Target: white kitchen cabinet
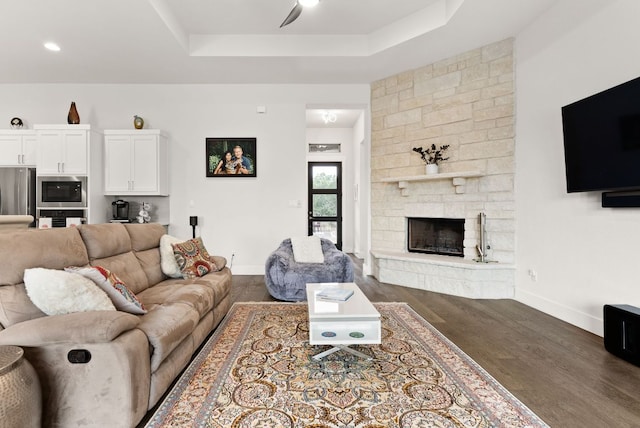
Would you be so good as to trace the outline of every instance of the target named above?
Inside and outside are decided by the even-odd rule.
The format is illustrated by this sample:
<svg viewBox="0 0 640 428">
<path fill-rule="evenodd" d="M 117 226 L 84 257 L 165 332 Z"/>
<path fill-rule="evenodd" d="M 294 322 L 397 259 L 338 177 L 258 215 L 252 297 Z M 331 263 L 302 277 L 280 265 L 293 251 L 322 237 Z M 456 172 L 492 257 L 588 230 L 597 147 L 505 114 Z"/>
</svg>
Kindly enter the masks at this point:
<svg viewBox="0 0 640 428">
<path fill-rule="evenodd" d="M 104 168 L 105 195 L 151 195 L 164 196 L 168 195 L 168 147 L 167 138 L 160 130 L 105 130 L 105 161 Z"/>
<path fill-rule="evenodd" d="M 88 175 L 88 159 L 90 139 L 90 125 L 36 125 L 38 143 L 36 168 L 38 175 Z"/>
<path fill-rule="evenodd" d="M 0 166 L 36 166 L 37 137 L 35 131 L 31 130 L 0 130 Z"/>
<path fill-rule="evenodd" d="M 104 223 L 111 207 L 109 199 L 103 195 L 103 154 L 104 150 L 102 133 L 98 130 L 94 129 L 88 124 L 69 125 L 65 124 L 37 124 L 32 127 L 36 133 L 37 143 L 36 166 L 36 175 L 41 176 L 75 176 L 86 177 L 87 201 L 87 206 L 81 209 L 88 223 Z M 77 207 L 63 207 L 59 209 L 76 209 Z"/>
</svg>

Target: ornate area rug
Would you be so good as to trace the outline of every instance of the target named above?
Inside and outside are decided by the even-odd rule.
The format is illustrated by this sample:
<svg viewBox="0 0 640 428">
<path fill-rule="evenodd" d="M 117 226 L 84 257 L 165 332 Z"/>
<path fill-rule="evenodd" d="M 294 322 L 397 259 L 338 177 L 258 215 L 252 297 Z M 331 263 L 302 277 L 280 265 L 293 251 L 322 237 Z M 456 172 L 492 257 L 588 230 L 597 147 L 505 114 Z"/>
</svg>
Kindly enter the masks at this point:
<svg viewBox="0 0 640 428">
<path fill-rule="evenodd" d="M 341 350 L 317 362 L 311 358 L 329 347 L 308 345 L 308 309 L 306 304 L 268 303 L 235 303 L 221 324 L 148 422 L 146 427 L 334 427 L 374 428 L 396 427 L 547 427 L 544 423 L 471 359 L 404 303 L 375 303 L 382 320 L 382 344 L 354 347 L 374 359 L 368 361 Z"/>
</svg>

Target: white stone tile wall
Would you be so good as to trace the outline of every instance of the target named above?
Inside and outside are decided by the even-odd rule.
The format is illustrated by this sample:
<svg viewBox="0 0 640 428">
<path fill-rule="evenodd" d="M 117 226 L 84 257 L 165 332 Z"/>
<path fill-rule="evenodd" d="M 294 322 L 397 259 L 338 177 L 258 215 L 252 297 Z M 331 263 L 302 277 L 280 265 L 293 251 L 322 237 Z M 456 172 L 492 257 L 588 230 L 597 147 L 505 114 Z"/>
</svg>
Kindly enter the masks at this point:
<svg viewBox="0 0 640 428">
<path fill-rule="evenodd" d="M 482 211 L 487 215 L 486 231 L 490 247 L 489 258 L 507 265 L 514 264 L 515 243 L 514 160 L 515 150 L 514 119 L 514 73 L 513 40 L 507 39 L 413 70 L 407 71 L 373 83 L 371 91 L 372 125 L 371 179 L 372 183 L 372 251 L 383 257 L 374 257 L 374 273 L 381 281 L 444 292 L 448 289 L 454 294 L 464 294 L 507 297 L 513 288 L 513 273 L 494 269 L 478 274 L 466 269 L 467 278 L 461 279 L 451 273 L 453 268 L 439 266 L 427 274 L 421 271 L 424 263 L 404 262 L 385 259 L 384 254 L 406 253 L 406 217 L 435 217 L 466 218 L 464 261 L 468 262 L 479 256 L 476 247 L 479 238 L 478 215 Z M 381 182 L 387 178 L 425 175 L 424 164 L 412 147 L 451 145 L 446 154 L 450 159 L 440 164 L 440 172 L 480 171 L 483 175 L 478 178 L 466 178 L 464 193 L 457 193 L 451 179 L 409 182 L 408 196 L 402 195 L 397 183 Z M 496 290 L 477 293 L 469 289 L 473 283 L 496 282 Z M 429 266 L 429 258 L 425 256 L 425 264 Z"/>
<path fill-rule="evenodd" d="M 466 218 L 465 260 L 476 258 L 479 233 L 477 217 L 481 211 L 487 214 L 487 237 L 491 246 L 490 257 L 502 263 L 514 263 L 515 222 L 514 183 L 514 88 L 513 39 L 508 39 L 429 65 L 402 73 L 373 83 L 371 95 L 372 121 L 372 250 L 406 251 L 406 216 Z M 383 183 L 380 179 L 424 174 L 424 163 L 411 148 L 419 146 L 425 147 L 432 144 L 451 144 L 446 154 L 450 159 L 440 164 L 440 172 L 482 171 L 483 177 L 466 179 L 464 193 L 456 193 L 451 179 L 438 181 L 410 182 L 408 196 L 402 196 L 396 183 Z"/>
</svg>

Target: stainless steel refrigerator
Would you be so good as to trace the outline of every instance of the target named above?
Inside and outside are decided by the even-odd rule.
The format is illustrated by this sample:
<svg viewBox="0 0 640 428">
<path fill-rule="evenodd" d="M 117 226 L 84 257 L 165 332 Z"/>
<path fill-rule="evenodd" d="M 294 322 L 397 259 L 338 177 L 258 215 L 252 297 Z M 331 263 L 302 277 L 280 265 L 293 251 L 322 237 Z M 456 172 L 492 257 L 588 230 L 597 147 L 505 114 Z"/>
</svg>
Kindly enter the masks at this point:
<svg viewBox="0 0 640 428">
<path fill-rule="evenodd" d="M 36 185 L 35 172 L 35 168 L 15 167 L 0 168 L 0 215 L 32 215 L 35 219 L 36 215 L 35 187 Z"/>
</svg>

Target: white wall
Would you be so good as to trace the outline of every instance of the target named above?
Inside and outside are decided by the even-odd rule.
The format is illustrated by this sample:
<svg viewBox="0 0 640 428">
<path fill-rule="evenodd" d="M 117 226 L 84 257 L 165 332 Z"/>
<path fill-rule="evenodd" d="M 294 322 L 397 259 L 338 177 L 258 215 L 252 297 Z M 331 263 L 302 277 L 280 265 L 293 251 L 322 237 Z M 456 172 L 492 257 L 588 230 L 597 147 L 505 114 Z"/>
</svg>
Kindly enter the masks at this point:
<svg viewBox="0 0 640 428">
<path fill-rule="evenodd" d="M 516 139 L 517 299 L 529 305 L 602 336 L 602 306 L 607 303 L 622 303 L 640 306 L 640 277 L 638 268 L 640 233 L 640 209 L 606 209 L 601 207 L 600 192 L 566 194 L 561 114 L 561 106 L 640 76 L 640 57 L 638 53 L 640 3 L 636 0 L 562 0 L 516 38 L 516 88 L 517 100 Z M 594 153 L 594 163 L 601 156 L 607 156 L 603 153 Z M 536 271 L 537 282 L 529 274 L 529 270 Z"/>
<path fill-rule="evenodd" d="M 266 257 L 286 237 L 306 234 L 306 207 L 290 207 L 289 200 L 306 200 L 306 181 L 305 112 L 307 104 L 348 104 L 369 105 L 369 85 L 81 85 L 53 84 L 49 85 L 0 85 L 0 120 L 6 117 L 3 127 L 9 128 L 9 120 L 15 116 L 21 117 L 30 128 L 33 124 L 65 123 L 70 101 L 76 101 L 82 123 L 88 123 L 99 129 L 131 129 L 134 113 L 145 118 L 145 127 L 162 129 L 169 134 L 170 158 L 170 233 L 187 239 L 191 234 L 188 216 L 199 215 L 198 231 L 210 251 L 228 258 L 234 253 L 233 274 L 263 274 Z M 205 178 L 205 137 L 257 137 L 257 178 Z M 257 105 L 267 106 L 267 114 L 256 114 Z"/>
</svg>

